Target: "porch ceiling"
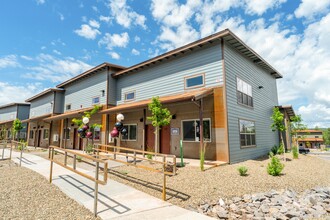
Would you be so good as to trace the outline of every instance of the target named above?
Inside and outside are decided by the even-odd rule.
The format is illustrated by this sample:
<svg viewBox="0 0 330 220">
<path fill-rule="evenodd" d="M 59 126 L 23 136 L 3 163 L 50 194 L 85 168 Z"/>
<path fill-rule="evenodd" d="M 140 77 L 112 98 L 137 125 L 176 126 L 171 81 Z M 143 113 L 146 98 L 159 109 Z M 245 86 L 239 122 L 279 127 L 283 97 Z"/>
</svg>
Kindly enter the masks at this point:
<svg viewBox="0 0 330 220">
<path fill-rule="evenodd" d="M 205 88 L 197 90 L 195 90 L 183 93 L 174 95 L 166 96 L 159 97 L 159 101 L 160 100 L 162 104 L 172 103 L 191 100 L 190 101 L 198 100 L 209 95 L 213 94 L 214 87 L 212 88 Z M 127 103 L 112 107 L 109 108 L 99 112 L 99 113 L 104 114 L 123 111 L 124 110 L 128 110 L 136 108 L 146 107 L 151 101 L 151 99 L 146 99 L 148 100 L 145 100 L 134 102 Z"/>
<path fill-rule="evenodd" d="M 35 121 L 41 120 L 48 117 L 52 116 L 52 114 L 50 113 L 48 114 L 47 114 L 31 118 L 24 120 L 22 120 L 22 123 L 25 123 Z"/>
<path fill-rule="evenodd" d="M 89 108 L 84 108 L 77 110 L 70 111 L 62 114 L 49 117 L 44 119 L 44 121 L 55 121 L 63 119 L 77 117 L 82 115 L 85 111 L 89 111 L 93 109 L 93 107 L 87 107 Z"/>
</svg>

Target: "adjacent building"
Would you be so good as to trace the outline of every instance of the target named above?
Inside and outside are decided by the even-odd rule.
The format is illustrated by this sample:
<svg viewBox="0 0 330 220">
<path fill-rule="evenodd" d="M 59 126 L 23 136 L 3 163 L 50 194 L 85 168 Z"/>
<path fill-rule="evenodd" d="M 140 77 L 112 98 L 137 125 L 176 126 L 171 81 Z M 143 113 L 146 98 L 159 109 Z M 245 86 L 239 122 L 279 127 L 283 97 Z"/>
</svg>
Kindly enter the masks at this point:
<svg viewBox="0 0 330 220">
<path fill-rule="evenodd" d="M 301 130 L 297 132 L 298 142 L 299 147 L 310 148 L 320 148 L 321 145 L 323 145 L 323 134 L 322 130 L 316 130 L 309 129 L 305 130 Z"/>
<path fill-rule="evenodd" d="M 13 123 L 15 119 L 17 119 L 24 120 L 29 118 L 29 114 L 30 104 L 28 103 L 13 103 L 1 106 L 0 107 L 0 138 L 1 140 L 8 139 L 12 139 L 12 131 L 11 133 Z M 23 129 L 17 134 L 19 139 L 26 139 L 27 124 L 23 122 Z"/>
</svg>

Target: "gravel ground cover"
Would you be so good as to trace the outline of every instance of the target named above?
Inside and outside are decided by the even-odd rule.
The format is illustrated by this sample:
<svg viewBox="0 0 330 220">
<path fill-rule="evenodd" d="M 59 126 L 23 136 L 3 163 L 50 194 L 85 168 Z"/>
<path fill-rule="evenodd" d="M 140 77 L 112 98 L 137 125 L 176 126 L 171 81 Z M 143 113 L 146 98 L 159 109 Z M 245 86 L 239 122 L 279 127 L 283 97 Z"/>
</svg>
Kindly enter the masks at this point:
<svg viewBox="0 0 330 220">
<path fill-rule="evenodd" d="M 219 200 L 219 198 L 229 199 L 236 196 L 261 192 L 266 192 L 270 190 L 293 189 L 298 192 L 318 186 L 330 186 L 330 161 L 325 160 L 307 155 L 300 155 L 299 159 L 293 160 L 291 154 L 286 155 L 288 161 L 284 162 L 285 166 L 283 171 L 283 175 L 275 177 L 268 175 L 266 169 L 270 159 L 266 158 L 258 160 L 251 160 L 236 164 L 217 167 L 201 172 L 199 167 L 193 167 L 187 166 L 183 168 L 179 168 L 176 176 L 167 177 L 167 201 L 185 208 L 192 208 L 195 210 L 198 205 L 206 201 Z M 123 183 L 161 199 L 162 182 L 163 178 L 161 174 L 146 171 L 129 166 L 124 166 L 111 169 L 109 178 Z M 248 169 L 248 176 L 240 176 L 237 170 L 238 166 L 246 166 Z"/>
<path fill-rule="evenodd" d="M 52 184 L 51 184 L 42 176 L 33 171 L 23 167 L 17 167 L 17 165 L 8 160 L 5 161 L 0 161 L 0 219 L 100 219 L 95 217 L 91 212 L 75 201 L 65 195 L 62 191 Z"/>
</svg>

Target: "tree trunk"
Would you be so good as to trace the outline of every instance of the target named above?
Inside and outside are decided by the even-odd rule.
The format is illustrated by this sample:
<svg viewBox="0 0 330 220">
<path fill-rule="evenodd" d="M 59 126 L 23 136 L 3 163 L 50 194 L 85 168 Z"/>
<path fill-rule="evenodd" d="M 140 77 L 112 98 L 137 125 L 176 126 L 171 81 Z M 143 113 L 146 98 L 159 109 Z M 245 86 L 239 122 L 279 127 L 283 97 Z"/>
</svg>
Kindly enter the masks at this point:
<svg viewBox="0 0 330 220">
<path fill-rule="evenodd" d="M 158 147 L 159 149 L 159 126 L 156 126 L 155 129 L 155 153 L 158 153 L 159 151 Z"/>
</svg>

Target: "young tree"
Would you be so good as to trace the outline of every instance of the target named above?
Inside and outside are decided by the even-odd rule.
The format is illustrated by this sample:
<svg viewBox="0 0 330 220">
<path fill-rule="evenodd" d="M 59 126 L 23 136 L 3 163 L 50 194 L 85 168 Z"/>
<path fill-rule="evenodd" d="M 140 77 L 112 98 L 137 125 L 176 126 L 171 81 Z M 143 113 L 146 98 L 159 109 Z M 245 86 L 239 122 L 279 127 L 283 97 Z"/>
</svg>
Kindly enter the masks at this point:
<svg viewBox="0 0 330 220">
<path fill-rule="evenodd" d="M 323 131 L 323 136 L 324 144 L 326 145 L 330 145 L 330 128 L 327 129 Z"/>
<path fill-rule="evenodd" d="M 14 140 L 16 136 L 16 134 L 18 134 L 18 138 L 17 138 L 19 141 L 20 132 L 24 127 L 23 128 L 22 123 L 19 119 L 15 119 L 13 123 L 12 132 L 13 138 L 12 136 L 13 140 Z"/>
<path fill-rule="evenodd" d="M 307 126 L 301 122 L 304 120 L 302 120 L 301 115 L 290 116 L 291 123 L 290 124 L 290 132 L 293 138 L 293 143 L 294 141 L 295 146 L 298 146 L 298 139 L 297 134 L 299 130 L 303 130 L 307 129 Z"/>
<path fill-rule="evenodd" d="M 283 132 L 286 131 L 286 128 L 284 124 L 284 114 L 280 112 L 279 108 L 277 107 L 276 106 L 273 110 L 273 114 L 272 114 L 271 118 L 273 122 L 271 125 L 271 128 L 273 132 L 278 131 L 280 135 L 280 147 L 284 147 Z M 283 152 L 283 158 L 285 161 L 285 149 Z"/>
<path fill-rule="evenodd" d="M 155 152 L 157 152 L 159 147 L 159 131 L 161 126 L 164 126 L 169 125 L 172 118 L 172 116 L 167 108 L 162 108 L 162 105 L 159 99 L 159 97 L 153 97 L 151 101 L 152 102 L 148 104 L 148 108 L 151 112 L 152 116 L 148 117 L 147 118 L 147 119 L 152 121 L 152 124 L 155 128 Z"/>
</svg>

